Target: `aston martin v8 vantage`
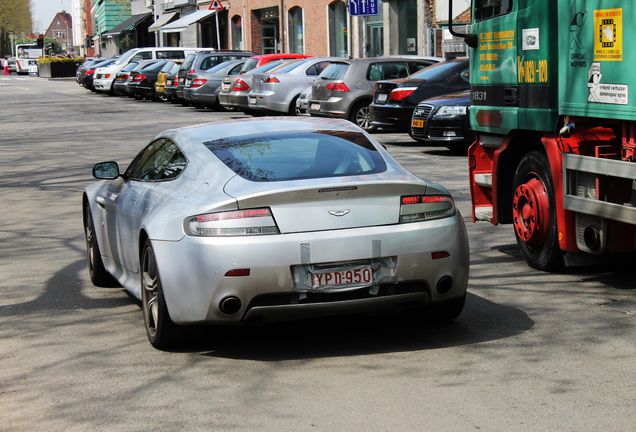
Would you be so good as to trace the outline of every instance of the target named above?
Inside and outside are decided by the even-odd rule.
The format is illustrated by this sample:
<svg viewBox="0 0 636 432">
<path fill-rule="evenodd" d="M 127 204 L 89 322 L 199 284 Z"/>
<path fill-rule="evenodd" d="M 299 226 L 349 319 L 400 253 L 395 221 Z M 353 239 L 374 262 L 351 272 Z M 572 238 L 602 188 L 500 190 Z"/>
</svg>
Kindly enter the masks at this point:
<svg viewBox="0 0 636 432">
<path fill-rule="evenodd" d="M 122 172 L 116 162 L 102 162 L 93 166 L 93 174 L 99 181 L 86 187 L 83 196 L 83 216 L 90 276 L 95 285 L 117 282 L 141 300 L 146 332 L 153 347 L 164 349 L 175 343 L 186 324 L 225 324 L 284 319 L 398 306 L 439 320 L 453 320 L 464 308 L 469 271 L 469 249 L 465 226 L 448 190 L 438 184 L 418 178 L 400 165 L 382 146 L 358 126 L 343 120 L 316 118 L 269 118 L 228 121 L 168 130 L 157 135 Z"/>
</svg>

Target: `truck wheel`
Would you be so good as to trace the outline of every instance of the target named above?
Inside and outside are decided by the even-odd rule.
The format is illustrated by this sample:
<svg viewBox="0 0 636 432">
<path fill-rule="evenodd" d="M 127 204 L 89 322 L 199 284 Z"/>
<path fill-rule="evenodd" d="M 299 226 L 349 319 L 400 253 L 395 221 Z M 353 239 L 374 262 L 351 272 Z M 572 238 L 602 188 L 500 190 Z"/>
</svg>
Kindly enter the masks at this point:
<svg viewBox="0 0 636 432">
<path fill-rule="evenodd" d="M 563 265 L 563 255 L 558 244 L 556 214 L 553 182 L 547 157 L 542 151 L 534 151 L 525 155 L 518 164 L 514 175 L 512 204 L 513 220 L 516 238 L 521 252 L 530 267 L 545 271 L 551 271 L 556 270 Z"/>
</svg>

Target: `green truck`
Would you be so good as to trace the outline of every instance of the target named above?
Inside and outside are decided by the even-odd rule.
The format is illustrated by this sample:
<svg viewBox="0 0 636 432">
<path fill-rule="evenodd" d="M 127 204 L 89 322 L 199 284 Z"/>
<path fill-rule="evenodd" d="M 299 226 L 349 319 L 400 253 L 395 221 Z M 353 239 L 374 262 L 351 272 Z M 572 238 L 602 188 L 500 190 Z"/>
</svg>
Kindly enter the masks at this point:
<svg viewBox="0 0 636 432">
<path fill-rule="evenodd" d="M 468 154 L 473 220 L 485 220 L 495 224 L 512 224 L 521 253 L 531 267 L 549 271 L 570 263 L 582 262 L 579 258 L 584 254 L 603 255 L 636 252 L 636 93 L 636 48 L 629 43 L 636 43 L 636 2 L 615 0 L 473 0 L 471 34 L 463 35 L 470 48 L 471 105 L 469 111 L 470 126 L 478 135 Z"/>
</svg>

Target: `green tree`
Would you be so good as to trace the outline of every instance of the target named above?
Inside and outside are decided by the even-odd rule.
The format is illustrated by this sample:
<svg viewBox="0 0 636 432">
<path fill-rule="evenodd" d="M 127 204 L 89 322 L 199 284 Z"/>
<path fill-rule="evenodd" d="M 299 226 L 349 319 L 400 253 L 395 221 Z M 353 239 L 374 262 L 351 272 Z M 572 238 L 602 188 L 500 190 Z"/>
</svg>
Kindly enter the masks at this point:
<svg viewBox="0 0 636 432">
<path fill-rule="evenodd" d="M 0 55 L 4 56 L 11 54 L 11 42 L 9 36 L 12 32 L 16 38 L 22 37 L 27 33 L 31 33 L 32 27 L 31 0 L 0 0 Z"/>
</svg>

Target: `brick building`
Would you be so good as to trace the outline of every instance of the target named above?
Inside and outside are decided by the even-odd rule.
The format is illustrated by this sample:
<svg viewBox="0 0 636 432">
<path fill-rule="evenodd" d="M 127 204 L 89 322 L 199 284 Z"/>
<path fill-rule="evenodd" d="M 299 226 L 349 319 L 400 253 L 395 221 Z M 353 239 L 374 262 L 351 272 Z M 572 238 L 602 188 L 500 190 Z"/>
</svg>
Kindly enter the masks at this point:
<svg viewBox="0 0 636 432">
<path fill-rule="evenodd" d="M 295 52 L 318 56 L 367 57 L 404 54 L 431 55 L 431 49 L 427 29 L 433 26 L 434 18 L 430 0 L 366 0 L 370 3 L 376 1 L 378 14 L 371 16 L 350 16 L 347 1 L 341 0 L 224 0 L 229 25 L 228 48 L 243 49 L 264 53 L 281 52 Z"/>
<path fill-rule="evenodd" d="M 61 45 L 63 50 L 69 52 L 73 44 L 73 32 L 72 19 L 71 15 L 64 11 L 57 13 L 51 22 L 44 34 L 45 37 L 49 37 L 54 39 Z"/>
</svg>

